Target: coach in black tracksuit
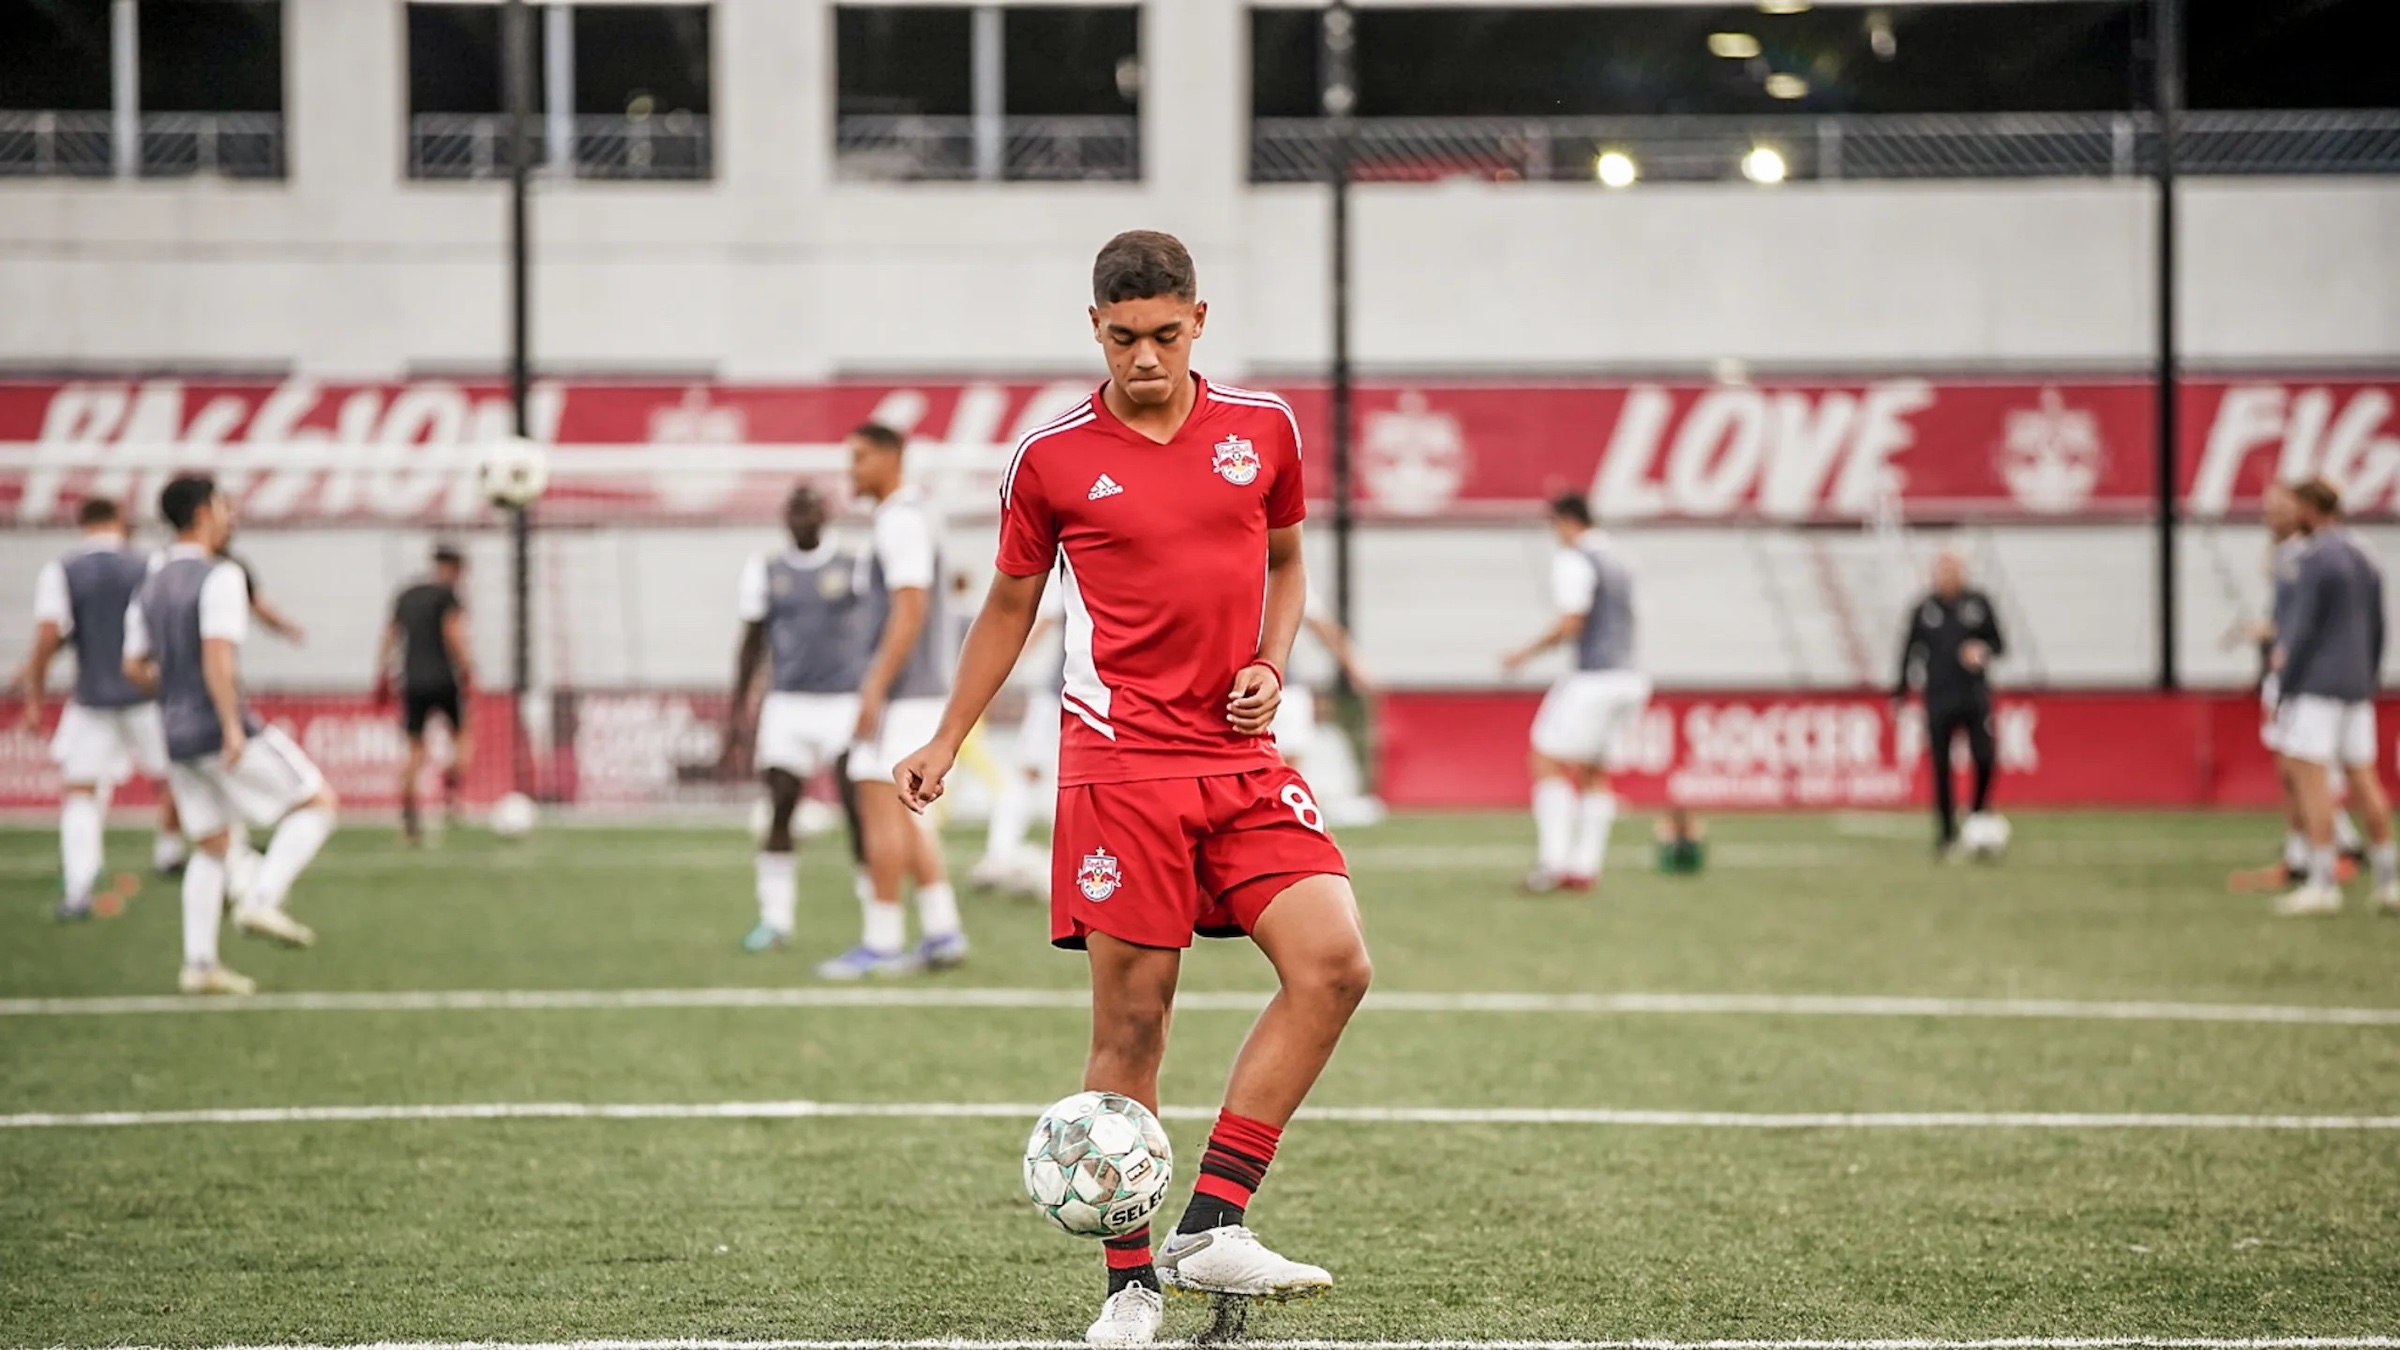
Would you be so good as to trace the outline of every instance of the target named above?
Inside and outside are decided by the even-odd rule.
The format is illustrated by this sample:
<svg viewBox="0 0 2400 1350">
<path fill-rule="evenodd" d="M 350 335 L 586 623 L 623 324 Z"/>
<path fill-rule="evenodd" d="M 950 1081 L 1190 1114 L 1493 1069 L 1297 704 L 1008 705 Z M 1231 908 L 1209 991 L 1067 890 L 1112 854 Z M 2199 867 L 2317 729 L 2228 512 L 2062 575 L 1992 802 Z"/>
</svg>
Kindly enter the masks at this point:
<svg viewBox="0 0 2400 1350">
<path fill-rule="evenodd" d="M 1915 686 L 1923 691 L 1939 847 L 1947 849 L 1957 838 L 1950 751 L 1956 733 L 1965 732 L 1975 770 L 1971 811 L 1979 814 L 1987 810 L 1996 757 L 1991 722 L 1990 662 L 2006 651 L 1993 604 L 1985 594 L 1967 586 L 1964 563 L 1956 553 L 1944 552 L 1935 560 L 1931 588 L 1910 612 L 1893 696 L 1896 707 Z"/>
</svg>

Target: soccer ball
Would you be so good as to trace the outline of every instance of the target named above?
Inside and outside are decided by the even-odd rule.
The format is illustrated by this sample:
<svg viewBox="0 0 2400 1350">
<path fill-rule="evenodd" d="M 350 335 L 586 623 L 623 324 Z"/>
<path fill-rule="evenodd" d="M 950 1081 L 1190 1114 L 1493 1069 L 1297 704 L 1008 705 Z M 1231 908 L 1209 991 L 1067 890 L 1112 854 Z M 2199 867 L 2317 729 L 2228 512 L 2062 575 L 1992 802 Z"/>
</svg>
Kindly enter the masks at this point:
<svg viewBox="0 0 2400 1350">
<path fill-rule="evenodd" d="M 1995 860 L 2006 851 L 2010 838 L 2010 828 L 2006 819 L 1998 814 L 1980 813 L 1968 816 L 1961 826 L 1960 844 L 1969 856 L 1979 860 Z"/>
<path fill-rule="evenodd" d="M 1119 1237 L 1141 1228 L 1163 1201 L 1173 1175 L 1169 1139 L 1157 1118 L 1141 1104 L 1121 1094 L 1085 1091 L 1068 1097 L 1049 1108 L 1036 1124 L 1024 1154 L 1023 1175 L 1027 1193 L 1040 1212 L 1066 1233 L 1088 1237 Z"/>
<path fill-rule="evenodd" d="M 497 506 L 513 508 L 529 505 L 543 494 L 549 479 L 548 451 L 544 446 L 527 438 L 511 436 L 491 442 L 483 450 L 477 466 L 477 487 L 486 500 Z"/>
<path fill-rule="evenodd" d="M 491 816 L 491 828 L 494 834 L 504 839 L 522 839 L 530 833 L 536 822 L 536 808 L 534 802 L 523 793 L 512 792 L 503 797 L 495 804 Z"/>
</svg>

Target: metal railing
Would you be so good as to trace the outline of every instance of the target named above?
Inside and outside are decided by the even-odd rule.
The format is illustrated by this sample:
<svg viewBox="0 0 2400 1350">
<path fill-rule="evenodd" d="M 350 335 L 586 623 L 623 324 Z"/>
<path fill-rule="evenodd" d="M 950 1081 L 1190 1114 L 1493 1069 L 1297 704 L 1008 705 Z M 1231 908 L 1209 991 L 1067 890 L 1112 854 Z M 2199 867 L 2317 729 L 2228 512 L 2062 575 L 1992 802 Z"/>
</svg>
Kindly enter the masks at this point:
<svg viewBox="0 0 2400 1350">
<path fill-rule="evenodd" d="M 1132 116 L 1023 116 L 998 119 L 996 155 L 978 160 L 978 119 L 966 116 L 850 115 L 839 117 L 836 128 L 837 177 L 855 181 L 967 181 L 991 177 L 1012 181 L 1138 181 L 1141 177 L 1139 119 Z"/>
<path fill-rule="evenodd" d="M 180 177 L 204 175 L 251 179 L 277 179 L 285 175 L 283 114 L 277 113 L 142 113 L 137 171 L 144 177 Z M 103 111 L 0 111 L 0 177 L 108 177 L 116 171 L 113 114 Z"/>
<path fill-rule="evenodd" d="M 2149 172 L 2155 162 L 2156 132 L 2148 113 L 1565 118 L 1371 118 L 1354 121 L 1351 148 L 1354 181 L 1591 181 L 1604 151 L 1630 156 L 1642 181 L 1692 182 L 1740 180 L 1744 155 L 1761 146 L 1775 150 L 1789 179 L 2128 177 Z M 2179 170 L 2191 174 L 2400 174 L 2400 110 L 2364 111 L 2216 112 L 2188 114 L 2179 146 Z M 1331 151 L 1328 124 L 1321 119 L 1262 119 L 1253 122 L 1251 180 L 1262 183 L 1322 180 Z"/>
<path fill-rule="evenodd" d="M 601 179 L 654 180 L 704 180 L 713 176 L 713 149 L 709 117 L 678 112 L 638 119 L 612 115 L 579 115 L 571 119 L 574 176 Z M 506 177 L 512 169 L 506 114 L 417 114 L 410 119 L 408 175 L 414 179 L 475 180 Z M 549 165 L 548 122 L 537 116 L 528 120 L 527 139 L 536 169 Z"/>
</svg>

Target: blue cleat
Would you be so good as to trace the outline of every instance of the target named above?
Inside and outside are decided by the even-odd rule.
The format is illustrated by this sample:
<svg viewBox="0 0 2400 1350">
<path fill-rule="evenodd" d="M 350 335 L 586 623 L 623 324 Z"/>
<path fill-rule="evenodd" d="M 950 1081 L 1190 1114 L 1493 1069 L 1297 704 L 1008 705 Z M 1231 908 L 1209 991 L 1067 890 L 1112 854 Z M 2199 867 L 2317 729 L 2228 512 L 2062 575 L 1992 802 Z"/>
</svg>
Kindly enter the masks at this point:
<svg viewBox="0 0 2400 1350">
<path fill-rule="evenodd" d="M 788 945 L 791 935 L 787 930 L 779 929 L 762 922 L 752 929 L 741 941 L 742 950 L 749 953 L 765 953 Z"/>
<path fill-rule="evenodd" d="M 915 955 L 916 964 L 925 970 L 938 971 L 953 969 L 964 964 L 969 953 L 969 944 L 963 932 L 936 936 L 927 936 L 918 945 Z"/>
<path fill-rule="evenodd" d="M 883 952 L 861 945 L 817 965 L 815 972 L 818 978 L 841 981 L 855 981 L 870 977 L 914 973 L 919 967 L 915 956 L 905 952 Z"/>
<path fill-rule="evenodd" d="M 52 911 L 53 917 L 57 922 L 64 923 L 80 922 L 92 918 L 95 912 L 91 901 L 87 899 L 79 901 L 71 897 L 60 901 Z"/>
</svg>

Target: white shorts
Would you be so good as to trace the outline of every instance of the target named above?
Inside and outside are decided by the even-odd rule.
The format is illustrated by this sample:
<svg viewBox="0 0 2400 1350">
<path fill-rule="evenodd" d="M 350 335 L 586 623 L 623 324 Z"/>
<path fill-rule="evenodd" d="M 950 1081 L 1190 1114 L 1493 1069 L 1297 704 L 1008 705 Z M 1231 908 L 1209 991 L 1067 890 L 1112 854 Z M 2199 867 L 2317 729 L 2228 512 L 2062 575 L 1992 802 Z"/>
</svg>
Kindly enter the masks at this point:
<svg viewBox="0 0 2400 1350">
<path fill-rule="evenodd" d="M 2273 753 L 2282 754 L 2278 729 L 2278 694 L 2276 676 L 2270 672 L 2262 682 L 2260 693 L 2262 719 L 2260 733 L 2260 741 L 2263 747 Z"/>
<path fill-rule="evenodd" d="M 270 726 L 248 739 L 240 760 L 229 768 L 218 754 L 172 762 L 167 771 L 168 782 L 185 836 L 196 841 L 227 829 L 238 820 L 259 828 L 271 827 L 289 813 L 318 795 L 324 788 L 323 776 L 303 751 L 283 731 Z"/>
<path fill-rule="evenodd" d="M 1058 691 L 1038 691 L 1028 695 L 1018 731 L 1016 754 L 1021 771 L 1044 777 L 1055 777 L 1058 767 L 1062 729 L 1063 701 Z"/>
<path fill-rule="evenodd" d="M 763 701 L 755 737 L 754 762 L 758 770 L 780 770 L 806 780 L 829 766 L 849 748 L 856 730 L 859 702 L 857 695 L 770 691 Z"/>
<path fill-rule="evenodd" d="M 871 741 L 852 745 L 848 765 L 849 777 L 856 782 L 894 782 L 894 770 L 899 760 L 929 743 L 938 729 L 946 703 L 946 698 L 911 698 L 894 700 L 887 705 L 878 735 Z"/>
<path fill-rule="evenodd" d="M 1652 691 L 1648 677 L 1632 671 L 1575 672 L 1559 679 L 1546 694 L 1532 726 L 1532 748 L 1549 759 L 1576 764 L 1610 765 L 1616 756 L 1616 742 L 1642 714 Z"/>
<path fill-rule="evenodd" d="M 1315 692 L 1303 686 L 1285 690 L 1270 730 L 1286 763 L 1297 766 L 1314 748 L 1317 737 L 1317 713 Z"/>
<path fill-rule="evenodd" d="M 2269 742 L 2279 753 L 2301 761 L 2333 767 L 2373 766 L 2377 758 L 2377 732 L 2374 706 L 2371 701 L 2347 702 L 2323 696 L 2303 694 L 2288 696 L 2279 704 Z"/>
<path fill-rule="evenodd" d="M 166 775 L 167 761 L 161 716 L 157 703 L 145 703 L 123 708 L 97 709 L 70 702 L 64 708 L 49 750 L 65 784 L 114 787 L 135 775 L 156 779 Z"/>
</svg>

